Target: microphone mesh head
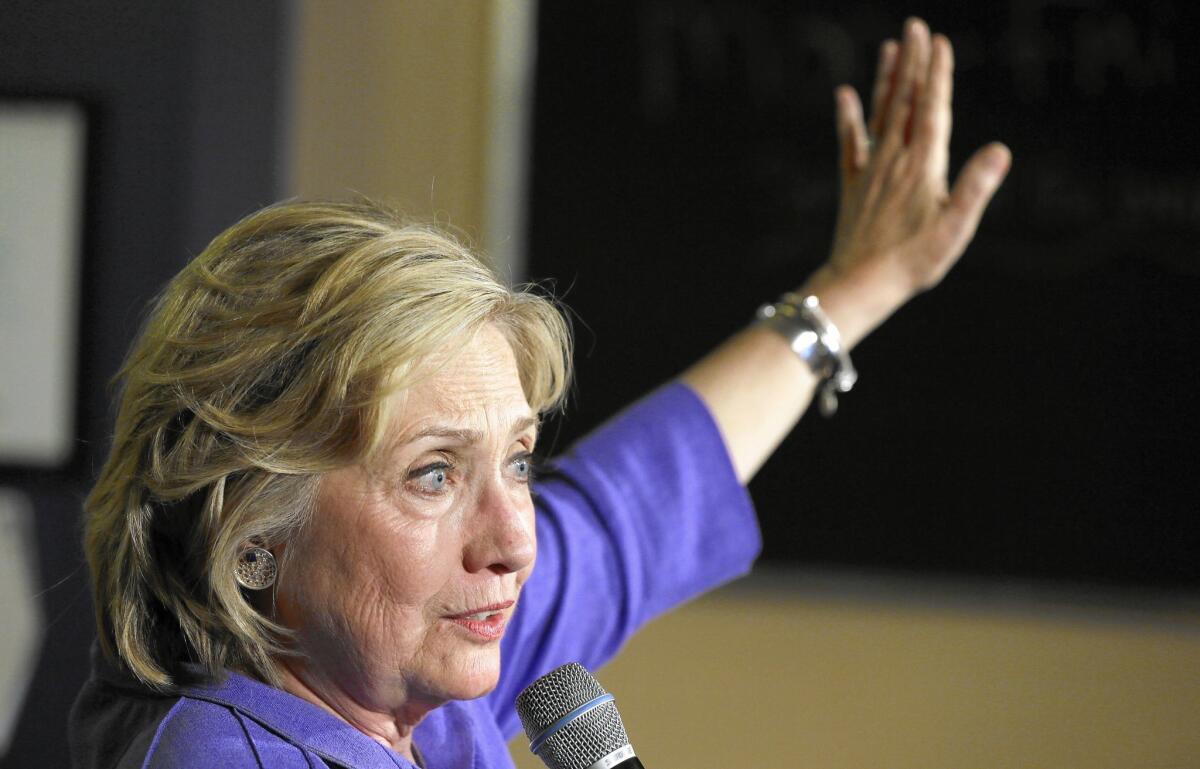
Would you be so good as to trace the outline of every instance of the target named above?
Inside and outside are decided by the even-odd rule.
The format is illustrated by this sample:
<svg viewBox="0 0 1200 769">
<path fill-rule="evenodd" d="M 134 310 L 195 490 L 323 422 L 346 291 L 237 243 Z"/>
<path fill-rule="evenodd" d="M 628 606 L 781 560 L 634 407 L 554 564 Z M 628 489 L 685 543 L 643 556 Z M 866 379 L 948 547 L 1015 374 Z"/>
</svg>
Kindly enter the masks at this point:
<svg viewBox="0 0 1200 769">
<path fill-rule="evenodd" d="M 550 769 L 586 769 L 600 759 L 630 743 L 615 704 L 609 701 L 592 709 L 570 721 L 542 743 L 537 753 Z M 570 663 L 554 670 L 534 682 L 519 695 L 516 701 L 516 708 L 527 736 L 533 739 L 569 712 L 607 693 L 582 665 Z"/>
</svg>

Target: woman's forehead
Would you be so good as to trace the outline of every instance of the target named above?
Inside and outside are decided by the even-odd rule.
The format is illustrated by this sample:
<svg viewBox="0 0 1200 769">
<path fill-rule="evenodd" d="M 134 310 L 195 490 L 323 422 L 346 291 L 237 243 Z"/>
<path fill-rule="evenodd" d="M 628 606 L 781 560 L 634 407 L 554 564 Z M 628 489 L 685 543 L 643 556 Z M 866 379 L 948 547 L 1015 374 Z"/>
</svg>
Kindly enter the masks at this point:
<svg viewBox="0 0 1200 769">
<path fill-rule="evenodd" d="M 440 351 L 418 367 L 412 384 L 389 397 L 389 437 L 393 440 L 407 441 L 438 431 L 468 431 L 506 435 L 514 431 L 524 431 L 537 424 L 536 416 L 529 405 L 522 386 L 516 361 L 506 337 L 489 324 L 464 341 L 456 349 Z"/>
</svg>

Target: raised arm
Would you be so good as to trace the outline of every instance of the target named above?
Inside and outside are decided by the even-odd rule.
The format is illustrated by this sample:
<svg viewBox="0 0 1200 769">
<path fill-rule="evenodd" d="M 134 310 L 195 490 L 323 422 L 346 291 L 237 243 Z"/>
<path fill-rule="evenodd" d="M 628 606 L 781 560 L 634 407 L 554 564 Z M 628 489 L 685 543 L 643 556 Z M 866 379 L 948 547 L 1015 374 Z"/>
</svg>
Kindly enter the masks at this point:
<svg viewBox="0 0 1200 769">
<path fill-rule="evenodd" d="M 844 347 L 850 349 L 913 296 L 936 285 L 959 258 L 974 235 L 982 213 L 1007 172 L 1012 158 L 1006 146 L 995 142 L 980 149 L 969 160 L 951 188 L 948 183 L 953 55 L 949 41 L 943 35 L 932 35 L 923 20 L 908 19 L 901 43 L 886 40 L 881 49 L 868 128 L 857 91 L 845 84 L 836 90 L 837 127 L 840 146 L 841 202 L 831 257 L 795 292 L 818 297 L 821 307 L 840 333 Z M 759 325 L 738 333 L 685 372 L 681 379 L 695 390 L 710 409 L 722 433 L 739 478 L 746 483 L 807 410 L 819 381 L 780 335 Z"/>
</svg>

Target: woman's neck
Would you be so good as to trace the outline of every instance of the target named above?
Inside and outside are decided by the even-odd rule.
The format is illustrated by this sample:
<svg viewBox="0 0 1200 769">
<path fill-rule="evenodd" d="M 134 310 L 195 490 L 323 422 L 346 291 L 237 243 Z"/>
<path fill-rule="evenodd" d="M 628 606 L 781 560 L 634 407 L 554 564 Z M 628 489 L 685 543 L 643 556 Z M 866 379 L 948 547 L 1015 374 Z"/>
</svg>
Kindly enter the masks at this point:
<svg viewBox="0 0 1200 769">
<path fill-rule="evenodd" d="M 319 678 L 310 678 L 304 669 L 290 662 L 283 662 L 276 667 L 282 680 L 282 689 L 320 707 L 374 740 L 398 753 L 419 766 L 418 755 L 412 742 L 412 731 L 436 705 L 424 705 L 417 703 L 410 703 L 391 711 L 376 710 L 361 704 L 339 687 Z"/>
</svg>

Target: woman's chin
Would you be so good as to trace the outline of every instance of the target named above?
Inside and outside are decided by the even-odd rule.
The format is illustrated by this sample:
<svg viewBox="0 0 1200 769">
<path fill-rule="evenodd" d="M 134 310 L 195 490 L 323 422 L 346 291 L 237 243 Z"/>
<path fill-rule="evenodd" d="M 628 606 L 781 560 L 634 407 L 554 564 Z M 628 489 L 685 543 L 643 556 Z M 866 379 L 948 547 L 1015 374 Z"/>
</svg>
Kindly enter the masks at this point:
<svg viewBox="0 0 1200 769">
<path fill-rule="evenodd" d="M 450 700 L 469 700 L 481 697 L 495 689 L 499 681 L 500 672 L 499 645 L 494 649 L 475 649 L 465 653 L 448 666 L 455 671 L 451 679 L 445 681 L 445 699 Z"/>
</svg>

